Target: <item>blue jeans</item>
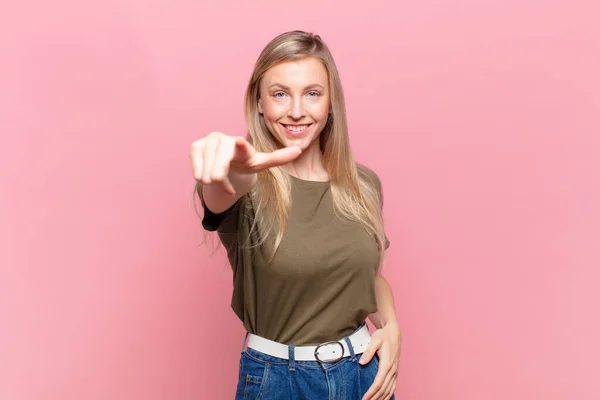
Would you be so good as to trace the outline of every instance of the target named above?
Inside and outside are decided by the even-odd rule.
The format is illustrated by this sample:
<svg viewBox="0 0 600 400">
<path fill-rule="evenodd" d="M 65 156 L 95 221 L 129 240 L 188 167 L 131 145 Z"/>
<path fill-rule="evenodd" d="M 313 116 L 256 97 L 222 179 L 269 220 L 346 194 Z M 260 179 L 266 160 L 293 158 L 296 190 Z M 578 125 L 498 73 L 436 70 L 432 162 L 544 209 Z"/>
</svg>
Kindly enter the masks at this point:
<svg viewBox="0 0 600 400">
<path fill-rule="evenodd" d="M 367 391 L 373 382 L 378 370 L 379 360 L 376 354 L 367 365 L 362 366 L 358 363 L 359 355 L 355 355 L 352 349 L 350 356 L 336 362 L 326 363 L 320 363 L 316 361 L 295 361 L 293 357 L 288 360 L 274 357 L 247 347 L 241 354 L 236 400 L 360 400 Z M 291 346 L 290 354 L 293 355 L 293 346 Z"/>
</svg>

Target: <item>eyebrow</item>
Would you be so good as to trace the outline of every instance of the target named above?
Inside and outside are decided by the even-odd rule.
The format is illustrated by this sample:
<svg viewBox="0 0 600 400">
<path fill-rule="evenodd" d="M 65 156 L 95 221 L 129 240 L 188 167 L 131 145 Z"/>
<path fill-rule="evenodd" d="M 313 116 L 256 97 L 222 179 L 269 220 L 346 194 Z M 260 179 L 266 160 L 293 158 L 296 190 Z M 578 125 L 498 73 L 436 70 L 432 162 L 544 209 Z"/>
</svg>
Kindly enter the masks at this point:
<svg viewBox="0 0 600 400">
<path fill-rule="evenodd" d="M 276 83 L 268 87 L 271 89 L 275 87 L 278 87 L 284 90 L 290 90 L 290 87 L 284 85 L 282 84 Z M 315 88 L 319 88 L 324 91 L 324 87 L 319 84 L 312 84 L 305 87 L 304 90 L 307 90 Z"/>
</svg>

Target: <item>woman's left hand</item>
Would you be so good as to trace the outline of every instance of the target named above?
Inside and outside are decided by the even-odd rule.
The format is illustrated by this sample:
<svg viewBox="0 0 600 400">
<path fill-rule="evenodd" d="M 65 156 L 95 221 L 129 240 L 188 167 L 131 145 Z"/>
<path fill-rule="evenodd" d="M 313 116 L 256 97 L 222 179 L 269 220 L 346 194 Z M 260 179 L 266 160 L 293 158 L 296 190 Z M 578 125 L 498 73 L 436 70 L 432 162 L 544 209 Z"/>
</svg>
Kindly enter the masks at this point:
<svg viewBox="0 0 600 400">
<path fill-rule="evenodd" d="M 379 363 L 378 372 L 372 385 L 363 398 L 363 400 L 387 400 L 391 398 L 396 388 L 397 374 L 401 343 L 401 334 L 398 324 L 389 324 L 373 332 L 370 343 L 366 350 L 361 356 L 360 361 L 361 365 L 366 365 L 374 356 L 377 351 L 379 358 Z"/>
</svg>

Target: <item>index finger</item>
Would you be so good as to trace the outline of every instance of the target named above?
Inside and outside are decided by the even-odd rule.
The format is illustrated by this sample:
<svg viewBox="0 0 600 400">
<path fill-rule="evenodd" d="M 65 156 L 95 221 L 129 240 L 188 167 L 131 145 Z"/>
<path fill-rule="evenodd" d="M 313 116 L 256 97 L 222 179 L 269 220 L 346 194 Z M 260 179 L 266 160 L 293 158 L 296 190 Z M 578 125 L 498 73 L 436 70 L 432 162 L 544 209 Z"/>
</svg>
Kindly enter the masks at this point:
<svg viewBox="0 0 600 400">
<path fill-rule="evenodd" d="M 243 162 L 252 158 L 256 154 L 256 150 L 254 148 L 245 138 L 241 137 L 235 137 L 235 151 L 232 160 L 239 162 Z"/>
</svg>

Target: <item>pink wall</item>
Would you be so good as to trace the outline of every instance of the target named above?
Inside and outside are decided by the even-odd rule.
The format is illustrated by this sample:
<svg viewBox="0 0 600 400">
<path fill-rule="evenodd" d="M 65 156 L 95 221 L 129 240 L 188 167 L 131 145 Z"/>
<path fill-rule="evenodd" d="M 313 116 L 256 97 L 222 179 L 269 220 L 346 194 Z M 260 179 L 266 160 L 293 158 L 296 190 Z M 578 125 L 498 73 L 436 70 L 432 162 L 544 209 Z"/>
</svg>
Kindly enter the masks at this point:
<svg viewBox="0 0 600 400">
<path fill-rule="evenodd" d="M 282 2 L 126 1 L 23 1 L 1 6 L 0 21 L 0 394 L 1 400 L 232 399 L 243 331 L 229 307 L 231 276 L 222 253 L 214 255 L 200 243 L 203 236 L 190 199 L 192 184 L 187 148 L 193 140 L 213 130 L 243 135 L 242 97 L 255 57 L 269 39 L 283 30 L 300 28 L 321 33 L 335 54 L 346 90 L 352 138 L 357 157 L 380 173 L 385 189 L 387 231 L 392 242 L 386 272 L 394 287 L 404 341 L 397 395 L 403 400 L 600 399 L 598 291 L 600 243 L 600 77 L 598 7 L 594 1 L 444 1 L 383 4 L 380 0 L 338 6 L 318 1 Z"/>
</svg>

